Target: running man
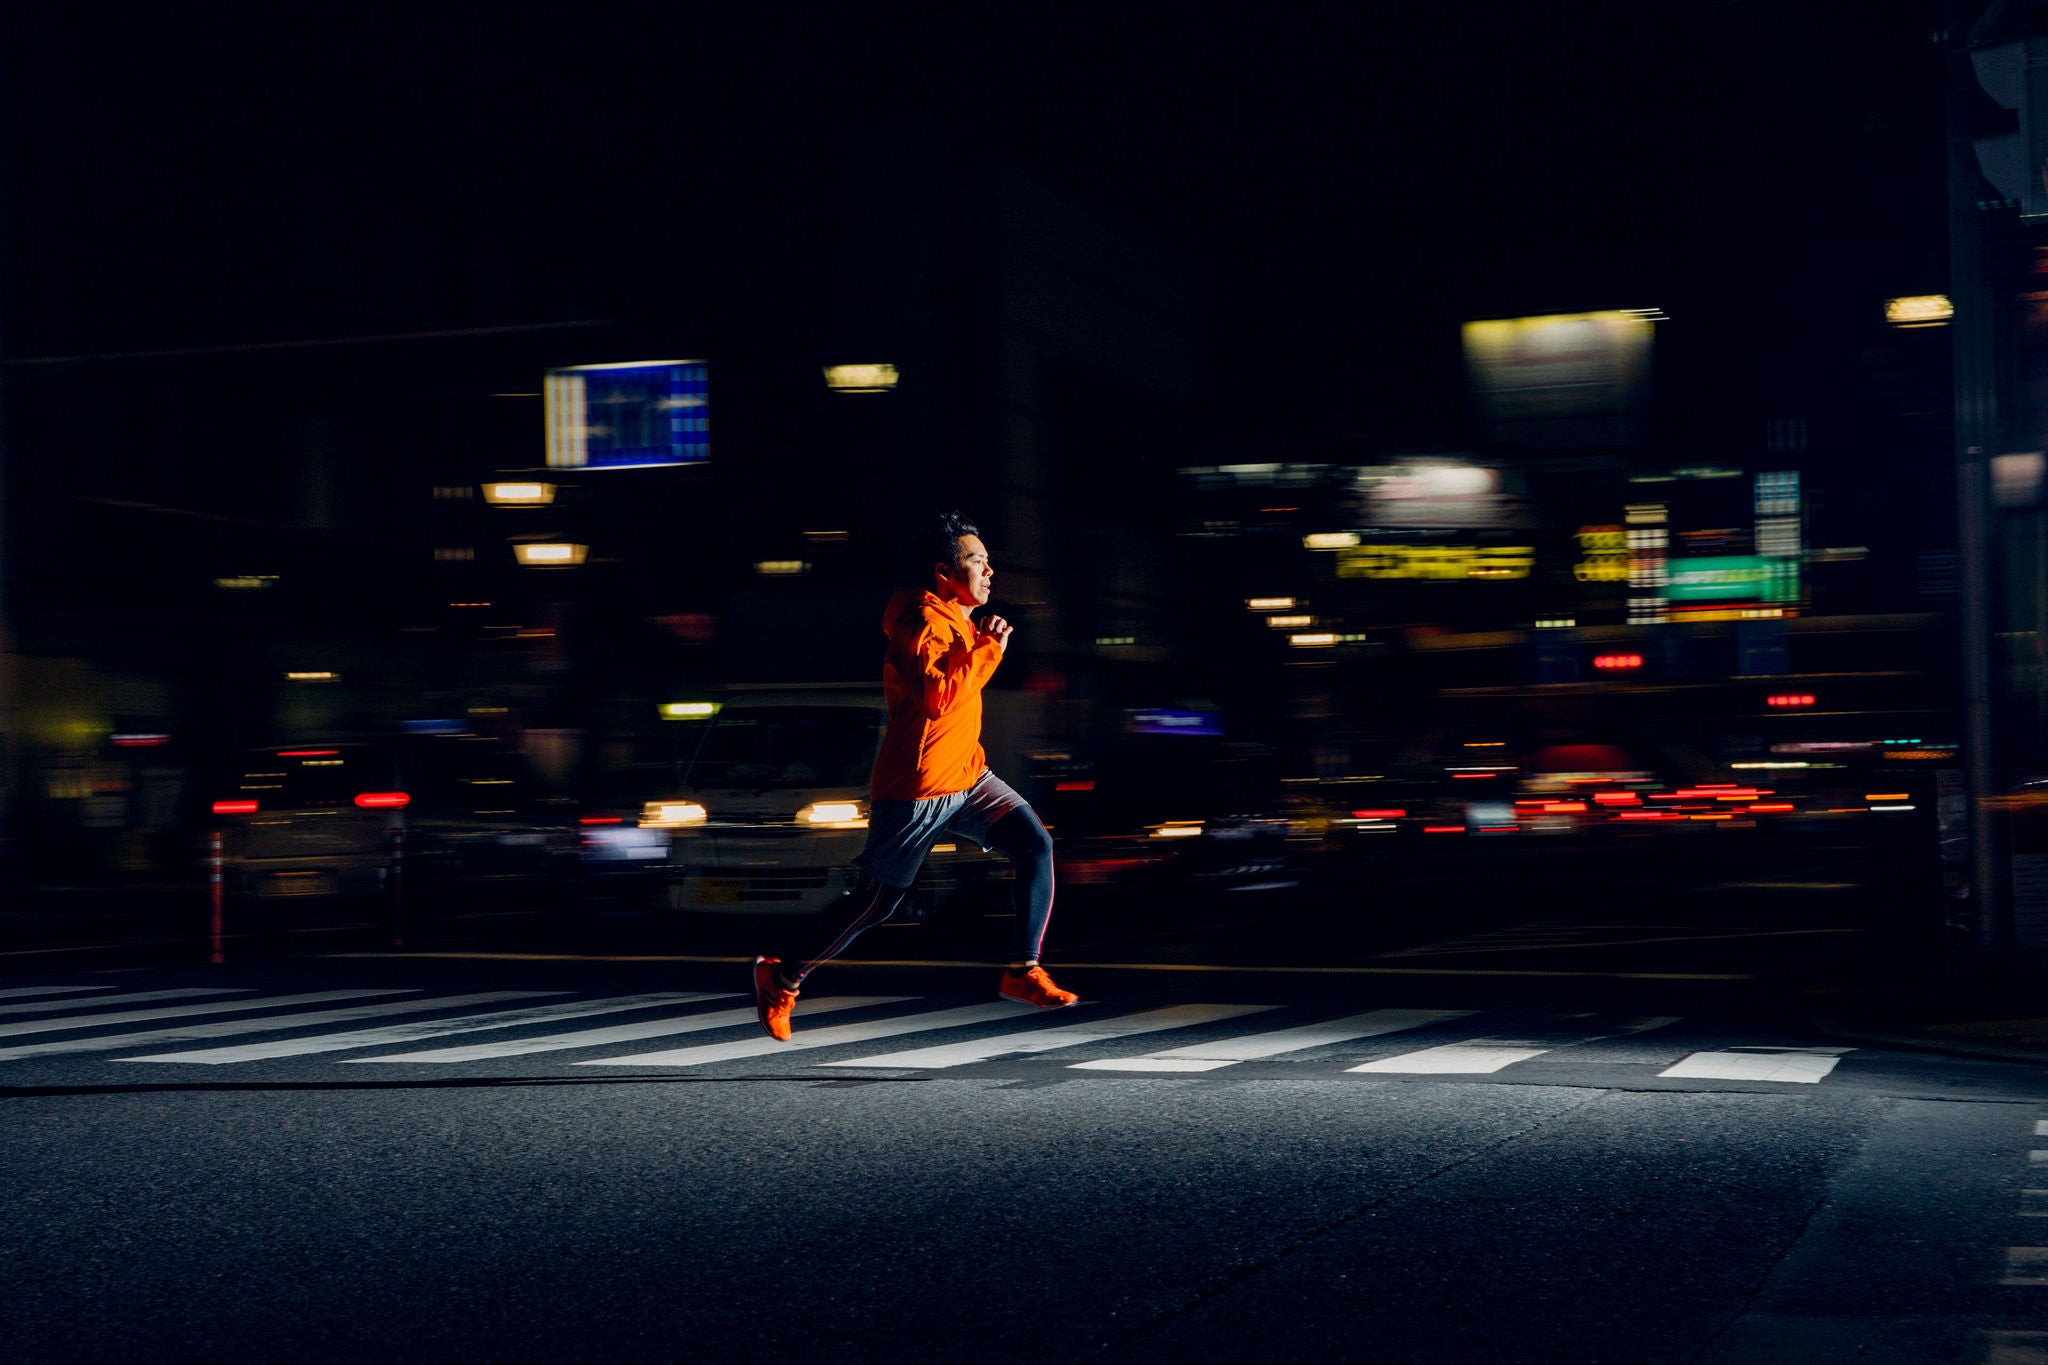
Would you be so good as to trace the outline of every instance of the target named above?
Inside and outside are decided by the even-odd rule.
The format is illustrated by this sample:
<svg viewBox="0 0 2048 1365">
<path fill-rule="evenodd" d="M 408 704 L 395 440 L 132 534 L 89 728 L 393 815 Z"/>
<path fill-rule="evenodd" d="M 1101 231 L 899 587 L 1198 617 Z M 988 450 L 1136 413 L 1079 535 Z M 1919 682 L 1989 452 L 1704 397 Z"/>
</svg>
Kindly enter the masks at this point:
<svg viewBox="0 0 2048 1365">
<path fill-rule="evenodd" d="M 888 920 L 903 901 L 933 843 L 944 833 L 1002 852 L 1015 865 L 1013 959 L 998 984 L 999 996 L 1045 1009 L 1073 1006 L 1079 996 L 1056 986 L 1038 962 L 1055 892 L 1051 836 L 1027 802 L 988 768 L 981 740 L 982 692 L 1004 655 L 1014 627 L 998 616 L 972 622 L 972 613 L 987 604 L 994 574 L 977 526 L 956 510 L 939 516 L 927 558 L 932 587 L 903 589 L 891 598 L 881 622 L 889 641 L 882 674 L 889 720 L 871 777 L 869 829 L 863 853 L 854 860 L 862 875 L 842 903 L 847 919 L 825 943 L 789 962 L 767 955 L 754 959 L 753 980 L 759 1020 L 772 1038 L 789 1041 L 791 1012 L 804 981 L 816 967 L 842 953 L 860 932 Z"/>
</svg>

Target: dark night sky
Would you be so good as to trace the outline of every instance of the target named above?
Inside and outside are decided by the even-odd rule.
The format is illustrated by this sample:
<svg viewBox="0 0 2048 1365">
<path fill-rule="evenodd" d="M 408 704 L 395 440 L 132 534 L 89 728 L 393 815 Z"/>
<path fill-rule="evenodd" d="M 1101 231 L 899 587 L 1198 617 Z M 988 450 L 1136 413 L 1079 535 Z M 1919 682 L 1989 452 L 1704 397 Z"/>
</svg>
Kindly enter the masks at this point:
<svg viewBox="0 0 2048 1365">
<path fill-rule="evenodd" d="M 15 356 L 530 321 L 605 311 L 633 279 L 694 251 L 772 271 L 781 218 L 831 150 L 906 120 L 979 128 L 1026 162 L 1144 220 L 1199 261 L 1219 346 L 1245 399 L 1225 420 L 1246 426 L 1424 432 L 1456 410 L 1456 322 L 1468 316 L 1655 303 L 1673 315 L 1666 350 L 1691 359 L 1672 391 L 1707 415 L 1721 386 L 1792 384 L 1866 333 L 1884 295 L 1941 288 L 1940 83 L 1934 3 L 1683 0 L 1674 3 L 1279 6 L 914 12 L 872 7 L 793 8 L 757 15 L 689 5 L 577 7 L 533 24 L 502 10 L 279 5 L 233 23 L 166 6 L 109 17 L 71 5 L 9 7 L 7 209 L 16 263 L 4 348 Z"/>
</svg>

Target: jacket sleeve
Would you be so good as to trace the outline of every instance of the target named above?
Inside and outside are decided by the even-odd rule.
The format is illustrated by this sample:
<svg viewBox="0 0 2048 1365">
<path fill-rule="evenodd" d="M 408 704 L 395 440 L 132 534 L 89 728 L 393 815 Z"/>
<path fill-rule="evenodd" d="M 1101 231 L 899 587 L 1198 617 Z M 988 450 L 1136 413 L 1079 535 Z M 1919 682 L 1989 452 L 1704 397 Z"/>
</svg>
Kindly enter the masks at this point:
<svg viewBox="0 0 2048 1365">
<path fill-rule="evenodd" d="M 917 636 L 914 647 L 925 716 L 933 721 L 956 711 L 983 687 L 995 671 L 1002 658 L 1002 646 L 992 637 L 979 637 L 970 645 L 925 623 Z"/>
</svg>

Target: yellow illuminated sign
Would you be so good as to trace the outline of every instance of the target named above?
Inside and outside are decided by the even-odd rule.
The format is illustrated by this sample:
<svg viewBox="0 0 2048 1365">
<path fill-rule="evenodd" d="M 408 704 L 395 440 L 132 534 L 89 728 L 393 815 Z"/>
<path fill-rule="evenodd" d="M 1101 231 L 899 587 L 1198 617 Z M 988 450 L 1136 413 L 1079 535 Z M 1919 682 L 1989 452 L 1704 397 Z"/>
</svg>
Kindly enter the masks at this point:
<svg viewBox="0 0 2048 1365">
<path fill-rule="evenodd" d="M 1337 559 L 1338 578 L 1435 580 L 1444 581 L 1475 579 L 1520 579 L 1528 576 L 1534 564 L 1535 547 L 1525 546 L 1376 545 L 1340 550 Z"/>
</svg>

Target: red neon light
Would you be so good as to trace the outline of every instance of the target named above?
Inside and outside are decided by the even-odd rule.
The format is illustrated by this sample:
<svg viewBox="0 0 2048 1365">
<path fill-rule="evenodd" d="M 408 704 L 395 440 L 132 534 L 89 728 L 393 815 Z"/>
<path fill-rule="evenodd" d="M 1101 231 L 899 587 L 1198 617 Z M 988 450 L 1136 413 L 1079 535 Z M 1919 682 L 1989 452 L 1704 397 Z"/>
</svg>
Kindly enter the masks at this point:
<svg viewBox="0 0 2048 1365">
<path fill-rule="evenodd" d="M 1485 779 L 1497 776 L 1496 772 L 1488 771 L 1486 772 L 1461 772 L 1450 774 L 1455 779 Z"/>
<path fill-rule="evenodd" d="M 1352 818 L 1364 820 L 1371 819 L 1390 819 L 1405 818 L 1405 810 L 1395 809 L 1367 809 L 1351 811 Z"/>
<path fill-rule="evenodd" d="M 259 808 L 259 803 L 254 800 L 220 800 L 212 803 L 212 812 L 216 814 L 246 814 L 255 813 Z"/>
<path fill-rule="evenodd" d="M 1423 827 L 1423 833 L 1449 833 L 1464 832 L 1464 825 L 1441 825 L 1427 826 Z"/>
<path fill-rule="evenodd" d="M 1767 706 L 1779 708 L 1789 708 L 1810 707 L 1816 704 L 1816 697 L 1810 693 L 1785 693 L 1769 695 L 1766 699 Z"/>
<path fill-rule="evenodd" d="M 1075 780 L 1056 783 L 1056 791 L 1073 791 L 1086 792 L 1094 790 L 1095 786 L 1094 780 Z"/>
<path fill-rule="evenodd" d="M 1640 654 L 1608 654 L 1595 656 L 1593 660 L 1594 668 L 1602 670 L 1627 670 L 1642 668 L 1643 658 Z"/>
<path fill-rule="evenodd" d="M 404 792 L 363 792 L 355 796 L 355 804 L 359 807 L 370 809 L 395 809 L 405 807 L 409 802 L 409 794 Z"/>
<path fill-rule="evenodd" d="M 1786 812 L 1794 810 L 1795 806 L 1791 803 L 1761 803 L 1749 805 L 1748 809 L 1753 812 Z"/>
<path fill-rule="evenodd" d="M 623 818 L 618 816 L 586 816 L 580 818 L 579 823 L 586 826 L 597 825 L 614 825 L 623 823 Z"/>
<path fill-rule="evenodd" d="M 1624 821 L 1653 821 L 1679 819 L 1685 818 L 1681 812 L 1645 810 L 1646 811 L 1625 811 L 1617 813 L 1616 819 Z"/>
<path fill-rule="evenodd" d="M 1625 805 L 1638 806 L 1642 803 L 1637 793 L 1629 791 L 1594 792 L 1592 800 L 1596 803 L 1605 806 Z"/>
<path fill-rule="evenodd" d="M 1545 813 L 1584 813 L 1589 809 L 1584 802 L 1548 802 L 1542 808 Z"/>
<path fill-rule="evenodd" d="M 336 755 L 340 752 L 335 749 L 311 749 L 307 750 L 298 750 L 278 751 L 278 757 L 299 757 L 332 756 Z"/>
</svg>

